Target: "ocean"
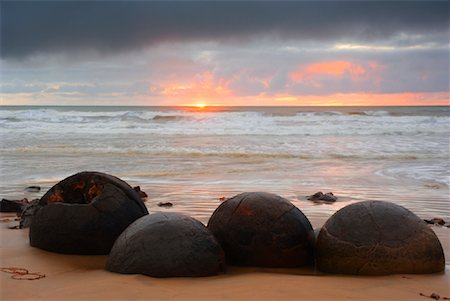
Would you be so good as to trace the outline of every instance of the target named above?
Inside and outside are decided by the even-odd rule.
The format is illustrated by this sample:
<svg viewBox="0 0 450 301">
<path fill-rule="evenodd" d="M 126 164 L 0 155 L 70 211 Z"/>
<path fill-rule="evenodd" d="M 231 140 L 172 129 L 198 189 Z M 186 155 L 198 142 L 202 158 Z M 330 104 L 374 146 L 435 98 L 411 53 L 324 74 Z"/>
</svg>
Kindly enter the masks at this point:
<svg viewBox="0 0 450 301">
<path fill-rule="evenodd" d="M 149 196 L 147 206 L 150 212 L 169 210 L 188 214 L 206 223 L 222 197 L 229 197 L 245 191 L 265 191 L 278 194 L 290 200 L 312 220 L 323 220 L 345 205 L 364 200 L 379 200 L 390 201 L 404 206 L 423 218 L 441 217 L 450 220 L 450 159 L 450 107 L 171 107 L 29 106 L 0 106 L 0 160 L 1 168 L 0 197 L 14 199 L 41 197 L 53 184 L 79 171 L 99 171 L 112 174 L 135 186 L 139 185 Z M 335 204 L 314 204 L 306 198 L 317 191 L 332 192 L 339 198 Z M 30 185 L 42 186 L 40 193 L 31 193 L 23 190 Z M 158 202 L 172 202 L 173 208 L 158 207 Z"/>
</svg>

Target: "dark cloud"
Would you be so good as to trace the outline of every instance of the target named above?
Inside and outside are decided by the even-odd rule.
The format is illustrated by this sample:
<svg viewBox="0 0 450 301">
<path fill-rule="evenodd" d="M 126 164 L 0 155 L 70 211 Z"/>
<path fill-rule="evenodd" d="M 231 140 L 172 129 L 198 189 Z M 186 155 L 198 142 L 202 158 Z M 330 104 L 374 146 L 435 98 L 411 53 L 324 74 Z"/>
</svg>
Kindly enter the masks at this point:
<svg viewBox="0 0 450 301">
<path fill-rule="evenodd" d="M 433 41 L 444 44 L 448 42 L 449 1 L 360 1 L 308 2 L 302 1 L 270 2 L 248 1 L 131 1 L 5 1 L 1 0 L 1 57 L 6 58 L 23 58 L 32 54 L 46 52 L 61 52 L 96 51 L 113 53 L 136 49 L 166 41 L 223 40 L 242 42 L 252 38 L 267 36 L 273 38 L 318 41 L 330 40 L 337 41 L 355 40 L 362 41 L 371 41 L 393 39 L 397 36 L 402 36 L 401 43 L 407 43 L 409 34 L 416 43 L 417 35 L 432 36 L 445 41 Z"/>
</svg>

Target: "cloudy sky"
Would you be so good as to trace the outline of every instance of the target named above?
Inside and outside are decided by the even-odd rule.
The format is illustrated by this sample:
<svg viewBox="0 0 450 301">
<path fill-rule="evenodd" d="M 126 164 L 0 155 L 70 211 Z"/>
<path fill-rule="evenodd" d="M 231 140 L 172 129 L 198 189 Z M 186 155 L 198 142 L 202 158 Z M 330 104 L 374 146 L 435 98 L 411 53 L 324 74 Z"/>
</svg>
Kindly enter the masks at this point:
<svg viewBox="0 0 450 301">
<path fill-rule="evenodd" d="M 187 105 L 201 103 L 212 105 L 449 105 L 449 1 L 213 1 L 1 1 L 1 6 L 1 104 L 116 105 Z"/>
</svg>

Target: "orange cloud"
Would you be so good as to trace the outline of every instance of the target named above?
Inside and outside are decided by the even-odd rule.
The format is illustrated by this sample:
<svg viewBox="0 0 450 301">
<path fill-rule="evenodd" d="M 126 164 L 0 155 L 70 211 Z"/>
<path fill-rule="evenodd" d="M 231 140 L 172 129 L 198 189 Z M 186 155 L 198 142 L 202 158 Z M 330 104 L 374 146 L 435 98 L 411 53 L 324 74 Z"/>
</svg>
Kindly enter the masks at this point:
<svg viewBox="0 0 450 301">
<path fill-rule="evenodd" d="M 315 95 L 298 96 L 292 95 L 277 95 L 271 99 L 274 100 L 280 105 L 303 106 L 386 106 L 411 106 L 450 105 L 449 92 L 438 92 L 416 93 L 407 92 L 405 93 L 363 93 L 340 93 L 321 96 Z M 267 101 L 264 97 L 259 99 L 261 101 Z"/>
<path fill-rule="evenodd" d="M 342 61 L 332 61 L 315 63 L 302 66 L 300 66 L 293 72 L 289 74 L 290 79 L 295 82 L 313 85 L 316 86 L 321 86 L 317 79 L 324 76 L 338 78 L 348 74 L 354 81 L 365 77 L 369 72 L 374 71 L 380 68 L 380 65 L 374 62 L 370 62 L 365 66 L 347 61 L 340 60 Z"/>
<path fill-rule="evenodd" d="M 324 95 L 306 95 L 302 96 L 298 95 L 286 94 L 268 95 L 263 93 L 254 96 L 238 97 L 232 94 L 229 90 L 217 91 L 211 86 L 212 91 L 209 89 L 200 89 L 204 94 L 209 91 L 216 96 L 204 101 L 199 98 L 193 98 L 189 91 L 193 94 L 200 95 L 198 90 L 181 89 L 175 93 L 176 89 L 171 91 L 172 95 L 158 96 L 151 96 L 145 95 L 133 96 L 131 105 L 149 105 L 151 99 L 151 105 L 192 105 L 196 103 L 204 103 L 208 105 L 239 106 L 243 105 L 252 106 L 362 106 L 421 106 L 450 105 L 450 97 L 448 91 L 436 92 L 412 93 L 411 92 L 405 93 L 344 93 Z M 61 103 L 59 95 L 37 95 L 33 93 L 0 93 L 1 105 L 37 105 Z M 73 95 L 66 104 L 76 103 L 83 105 L 87 105 L 91 104 L 91 100 L 85 96 Z M 115 96 L 108 96 L 110 102 L 119 104 L 125 101 L 131 101 L 129 97 L 124 98 Z"/>
<path fill-rule="evenodd" d="M 199 101 L 204 102 L 221 100 L 223 97 L 230 96 L 231 92 L 228 86 L 228 82 L 220 79 L 216 80 L 210 71 L 195 75 L 192 80 L 186 81 L 170 82 L 163 84 L 161 94 L 167 97 L 181 99 L 185 99 L 191 102 L 195 103 Z"/>
</svg>

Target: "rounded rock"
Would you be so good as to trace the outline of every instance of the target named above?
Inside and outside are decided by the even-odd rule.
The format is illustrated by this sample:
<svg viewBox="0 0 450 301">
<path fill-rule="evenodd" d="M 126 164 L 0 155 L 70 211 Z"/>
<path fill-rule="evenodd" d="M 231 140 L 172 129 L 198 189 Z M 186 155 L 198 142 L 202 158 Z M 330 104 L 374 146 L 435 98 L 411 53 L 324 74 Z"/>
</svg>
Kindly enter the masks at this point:
<svg viewBox="0 0 450 301">
<path fill-rule="evenodd" d="M 53 186 L 39 201 L 36 205 L 30 223 L 30 245 L 39 248 L 50 251 L 68 254 L 108 254 L 114 242 L 126 227 L 141 216 L 148 214 L 147 209 L 137 193 L 125 182 L 113 176 L 97 172 L 81 172 L 65 179 Z"/>
<path fill-rule="evenodd" d="M 319 234 L 316 246 L 317 262 L 318 268 L 322 271 L 331 273 L 369 275 L 374 275 L 432 273 L 444 271 L 445 261 L 442 247 L 435 233 L 418 217 L 410 211 L 403 207 L 392 203 L 379 201 L 364 201 L 344 207 L 331 216 L 322 228 Z"/>
<path fill-rule="evenodd" d="M 297 267 L 312 263 L 314 248 L 314 234 L 311 224 L 305 215 L 289 201 L 277 195 L 263 192 L 249 192 L 237 195 L 223 202 L 215 211 L 209 220 L 208 227 L 220 243 L 225 253 L 227 263 L 244 266 L 277 267 Z"/>
<path fill-rule="evenodd" d="M 160 212 L 142 217 L 129 226 L 119 237 L 113 247 L 107 261 L 106 269 L 113 272 L 128 274 L 142 274 L 154 277 L 188 277 L 216 275 L 224 271 L 224 255 L 222 249 L 212 234 L 202 223 L 195 219 L 178 213 L 164 213 Z"/>
</svg>

